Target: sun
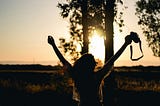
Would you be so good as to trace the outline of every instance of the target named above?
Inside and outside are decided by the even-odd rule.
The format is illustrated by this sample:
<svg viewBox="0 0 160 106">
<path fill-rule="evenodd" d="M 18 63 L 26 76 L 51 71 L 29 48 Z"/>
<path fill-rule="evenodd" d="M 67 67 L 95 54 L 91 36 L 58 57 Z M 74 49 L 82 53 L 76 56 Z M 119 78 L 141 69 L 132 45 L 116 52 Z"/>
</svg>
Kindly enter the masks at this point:
<svg viewBox="0 0 160 106">
<path fill-rule="evenodd" d="M 104 61 L 105 53 L 104 41 L 103 37 L 99 35 L 95 30 L 93 34 L 90 38 L 89 50 L 89 54 L 90 53 L 94 55 L 95 59 L 99 59 L 103 62 Z"/>
</svg>

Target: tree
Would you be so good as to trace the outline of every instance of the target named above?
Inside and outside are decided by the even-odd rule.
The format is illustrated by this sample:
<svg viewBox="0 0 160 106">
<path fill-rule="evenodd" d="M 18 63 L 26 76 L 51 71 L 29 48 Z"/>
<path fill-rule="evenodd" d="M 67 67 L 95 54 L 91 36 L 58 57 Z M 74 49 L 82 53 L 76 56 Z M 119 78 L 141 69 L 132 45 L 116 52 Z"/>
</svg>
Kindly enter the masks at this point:
<svg viewBox="0 0 160 106">
<path fill-rule="evenodd" d="M 82 49 L 81 54 L 87 53 L 88 51 L 89 40 L 88 38 L 94 30 L 100 30 L 101 34 L 105 37 L 104 43 L 105 41 L 105 61 L 107 61 L 113 54 L 113 23 L 114 21 L 119 24 L 120 27 L 124 26 L 123 25 L 123 21 L 121 18 L 123 14 L 122 11 L 119 18 L 120 22 L 119 23 L 117 18 L 115 19 L 116 13 L 117 15 L 116 1 L 114 0 L 69 0 L 71 1 L 67 1 L 67 3 L 59 3 L 58 6 L 62 11 L 61 12 L 62 17 L 64 18 L 69 17 L 70 21 L 70 35 L 71 33 L 70 41 L 68 42 L 63 42 L 62 48 L 69 48 L 66 50 L 64 51 L 68 52 L 67 50 L 71 50 L 73 48 L 69 45 L 73 45 L 73 42 L 76 42 L 80 44 Z M 120 0 L 117 0 L 117 4 L 119 1 L 122 5 L 124 3 Z M 75 53 L 75 51 L 69 53 L 72 55 Z"/>
<path fill-rule="evenodd" d="M 82 5 L 80 1 L 74 0 L 70 1 L 67 1 L 67 3 L 58 3 L 58 6 L 61 10 L 61 16 L 64 18 L 68 18 L 69 16 L 70 26 L 70 37 L 69 41 L 66 41 L 65 38 L 61 38 L 59 39 L 60 41 L 60 47 L 64 52 L 65 54 L 69 53 L 67 54 L 71 55 L 71 60 L 76 60 L 81 54 L 81 52 L 77 51 L 78 45 L 82 50 L 83 45 L 82 40 L 83 42 L 83 38 L 82 36 L 84 32 L 85 31 L 82 31 L 82 20 L 81 5 Z M 83 28 L 83 30 L 88 30 L 87 29 Z M 84 48 L 89 48 L 87 47 L 86 47 Z M 82 51 L 81 49 L 80 51 Z"/>
<path fill-rule="evenodd" d="M 159 57 L 160 57 L 160 1 L 158 0 L 141 0 L 137 2 L 136 3 L 137 6 L 136 11 L 136 15 L 138 16 L 139 20 L 138 24 L 141 25 L 143 32 L 146 38 L 147 38 L 148 46 L 152 49 L 154 56 Z"/>
<path fill-rule="evenodd" d="M 59 41 L 63 41 L 63 45 L 60 46 L 64 49 L 67 48 L 69 48 L 65 50 L 65 53 L 68 52 L 74 57 L 71 59 L 75 60 L 77 57 L 73 56 L 74 53 L 78 53 L 77 54 L 76 56 L 79 56 L 79 54 L 80 53 L 76 52 L 76 48 L 75 44 L 79 44 L 81 46 L 81 50 L 80 54 L 83 54 L 88 52 L 89 41 L 88 36 L 89 36 L 88 24 L 87 19 L 88 21 L 88 0 L 70 0 L 72 1 L 67 1 L 67 3 L 59 3 L 58 6 L 61 10 L 61 15 L 64 19 L 65 18 L 69 17 L 70 23 L 70 36 L 71 34 L 70 40 L 69 42 L 65 42 L 65 40 L 61 38 L 62 39 Z M 74 47 L 71 46 L 75 45 L 74 46 Z"/>
</svg>

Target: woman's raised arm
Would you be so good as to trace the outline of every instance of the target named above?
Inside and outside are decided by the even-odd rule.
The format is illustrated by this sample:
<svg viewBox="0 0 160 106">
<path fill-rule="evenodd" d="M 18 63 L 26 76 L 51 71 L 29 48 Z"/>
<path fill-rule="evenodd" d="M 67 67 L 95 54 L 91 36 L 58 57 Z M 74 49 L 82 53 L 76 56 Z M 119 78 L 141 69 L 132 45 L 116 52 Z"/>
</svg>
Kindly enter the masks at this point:
<svg viewBox="0 0 160 106">
<path fill-rule="evenodd" d="M 72 67 L 70 63 L 66 60 L 58 49 L 52 36 L 48 36 L 48 42 L 53 48 L 57 56 L 62 63 L 64 67 L 68 70 L 70 70 Z"/>
<path fill-rule="evenodd" d="M 127 35 L 125 38 L 125 42 L 122 46 L 116 53 L 116 54 L 111 57 L 105 64 L 102 68 L 98 73 L 100 74 L 100 78 L 102 78 L 106 76 L 106 75 L 109 71 L 109 69 L 110 71 L 114 63 L 124 51 L 129 44 L 131 44 L 132 40 L 130 36 L 131 35 Z"/>
</svg>

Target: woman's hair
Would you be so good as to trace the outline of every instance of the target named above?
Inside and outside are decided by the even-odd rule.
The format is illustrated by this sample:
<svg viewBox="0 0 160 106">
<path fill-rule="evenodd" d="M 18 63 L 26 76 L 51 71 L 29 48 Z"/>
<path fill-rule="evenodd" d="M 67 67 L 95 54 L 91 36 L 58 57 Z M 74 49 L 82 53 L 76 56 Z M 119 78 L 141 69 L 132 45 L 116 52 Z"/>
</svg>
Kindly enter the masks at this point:
<svg viewBox="0 0 160 106">
<path fill-rule="evenodd" d="M 73 69 L 77 72 L 75 73 L 80 73 L 78 74 L 83 73 L 89 73 L 94 72 L 94 69 L 96 65 L 96 62 L 93 55 L 91 54 L 85 54 L 81 56 L 74 64 Z"/>
</svg>

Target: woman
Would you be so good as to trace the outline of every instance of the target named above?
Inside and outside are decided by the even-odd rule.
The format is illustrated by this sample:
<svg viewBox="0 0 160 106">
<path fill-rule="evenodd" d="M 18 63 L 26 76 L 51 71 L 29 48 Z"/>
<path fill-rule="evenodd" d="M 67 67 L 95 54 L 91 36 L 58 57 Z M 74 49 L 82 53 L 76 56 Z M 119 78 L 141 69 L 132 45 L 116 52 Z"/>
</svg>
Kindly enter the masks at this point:
<svg viewBox="0 0 160 106">
<path fill-rule="evenodd" d="M 130 43 L 131 45 L 132 40 L 130 36 L 131 35 L 129 35 L 125 37 L 125 42 L 122 46 L 117 52 L 114 56 L 112 56 L 110 60 L 106 62 L 104 66 L 98 71 L 94 72 L 94 69 L 96 65 L 96 62 L 93 55 L 91 54 L 85 54 L 80 57 L 74 64 L 73 66 L 65 59 L 58 49 L 56 45 L 52 36 L 48 36 L 48 42 L 53 48 L 56 54 L 60 60 L 67 71 L 69 72 L 75 83 L 75 85 L 79 93 L 80 97 L 80 106 L 102 106 L 101 102 L 100 101 L 100 95 L 99 97 L 100 87 L 101 81 L 103 80 L 109 71 L 110 70 L 111 70 L 113 64 L 123 52 Z"/>
</svg>

